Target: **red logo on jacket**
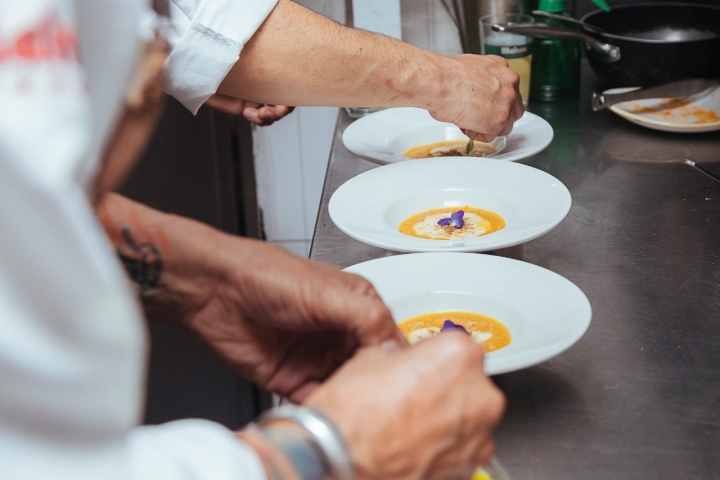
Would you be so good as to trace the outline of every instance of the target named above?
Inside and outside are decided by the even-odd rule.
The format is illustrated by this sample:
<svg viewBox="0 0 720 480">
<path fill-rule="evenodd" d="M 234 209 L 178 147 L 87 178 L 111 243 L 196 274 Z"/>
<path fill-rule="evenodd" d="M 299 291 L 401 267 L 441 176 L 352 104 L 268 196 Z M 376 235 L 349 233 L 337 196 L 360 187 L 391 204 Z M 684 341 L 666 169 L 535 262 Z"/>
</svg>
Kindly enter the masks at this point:
<svg viewBox="0 0 720 480">
<path fill-rule="evenodd" d="M 46 62 L 50 60 L 61 60 L 77 62 L 78 58 L 77 51 L 77 36 L 75 30 L 60 23 L 57 15 L 53 14 L 43 19 L 38 25 L 18 35 L 9 41 L 0 41 L 0 63 L 15 60 L 21 60 L 33 62 Z"/>
</svg>

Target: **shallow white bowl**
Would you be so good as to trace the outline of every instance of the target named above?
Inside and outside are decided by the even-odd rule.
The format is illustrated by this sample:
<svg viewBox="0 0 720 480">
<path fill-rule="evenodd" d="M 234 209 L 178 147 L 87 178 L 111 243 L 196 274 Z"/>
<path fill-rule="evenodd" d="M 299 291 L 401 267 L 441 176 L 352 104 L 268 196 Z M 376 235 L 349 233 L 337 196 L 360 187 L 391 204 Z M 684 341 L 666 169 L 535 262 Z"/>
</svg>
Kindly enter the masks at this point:
<svg viewBox="0 0 720 480">
<path fill-rule="evenodd" d="M 329 215 L 340 230 L 359 241 L 385 249 L 408 252 L 448 251 L 480 252 L 516 245 L 543 235 L 559 224 L 568 214 L 572 202 L 570 193 L 560 181 L 545 172 L 526 165 L 481 158 L 448 157 L 404 162 L 376 168 L 354 177 L 336 190 L 329 203 Z M 461 207 L 466 205 L 495 212 L 504 218 L 507 227 L 497 232 L 475 238 L 451 240 L 435 240 L 412 237 L 399 232 L 399 225 L 410 216 L 432 209 L 454 206 Z"/>
<path fill-rule="evenodd" d="M 528 263 L 497 256 L 454 253 L 427 253 L 385 257 L 348 267 L 345 271 L 360 275 L 371 282 L 392 312 L 397 323 L 421 314 L 456 310 L 473 312 L 490 316 L 504 323 L 512 335 L 512 342 L 506 347 L 487 354 L 484 367 L 487 374 L 492 375 L 514 371 L 540 363 L 561 353 L 578 341 L 588 329 L 592 315 L 590 303 L 582 291 L 570 281 L 548 270 Z"/>
<path fill-rule="evenodd" d="M 413 159 L 403 156 L 404 152 L 413 147 L 446 140 L 465 140 L 469 139 L 455 125 L 434 120 L 426 110 L 415 108 L 392 108 L 373 113 L 356 121 L 347 127 L 343 134 L 343 143 L 348 150 L 361 157 L 380 164 L 394 163 Z M 553 129 L 545 120 L 526 111 L 522 118 L 516 122 L 512 133 L 506 137 L 498 137 L 490 143 L 497 148 L 498 152 L 487 157 L 501 160 L 514 161 L 529 157 L 545 149 L 553 139 Z"/>
<path fill-rule="evenodd" d="M 702 121 L 707 114 L 720 116 L 720 86 L 685 98 L 668 98 L 637 100 L 620 103 L 609 107 L 614 113 L 631 122 L 644 127 L 656 130 L 678 133 L 700 133 L 720 130 L 720 120 L 710 121 Z M 622 93 L 634 90 L 634 88 L 615 88 L 603 93 Z M 695 112 L 700 113 L 701 118 L 694 114 Z"/>
</svg>

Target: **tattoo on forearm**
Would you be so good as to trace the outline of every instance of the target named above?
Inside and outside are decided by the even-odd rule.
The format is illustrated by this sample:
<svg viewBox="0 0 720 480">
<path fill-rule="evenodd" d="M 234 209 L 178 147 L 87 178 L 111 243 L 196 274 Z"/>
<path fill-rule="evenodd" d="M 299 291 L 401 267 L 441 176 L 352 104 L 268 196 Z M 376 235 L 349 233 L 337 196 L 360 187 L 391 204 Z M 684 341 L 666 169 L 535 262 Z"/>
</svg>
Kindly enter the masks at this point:
<svg viewBox="0 0 720 480">
<path fill-rule="evenodd" d="M 136 243 L 129 229 L 121 229 L 121 235 L 127 248 L 119 252 L 119 256 L 128 274 L 132 280 L 138 284 L 140 295 L 143 300 L 147 300 L 153 297 L 156 292 L 159 285 L 163 266 L 163 261 L 161 253 L 157 246 L 150 242 Z"/>
<path fill-rule="evenodd" d="M 138 292 L 143 302 L 149 302 L 160 292 L 161 278 L 169 250 L 167 236 L 161 228 L 152 225 L 148 226 L 143 220 L 142 211 L 131 207 L 124 207 L 122 202 L 113 208 L 106 203 L 101 204 L 98 209 L 98 216 L 105 229 L 108 236 L 118 253 L 119 257 L 131 280 L 137 284 Z"/>
</svg>

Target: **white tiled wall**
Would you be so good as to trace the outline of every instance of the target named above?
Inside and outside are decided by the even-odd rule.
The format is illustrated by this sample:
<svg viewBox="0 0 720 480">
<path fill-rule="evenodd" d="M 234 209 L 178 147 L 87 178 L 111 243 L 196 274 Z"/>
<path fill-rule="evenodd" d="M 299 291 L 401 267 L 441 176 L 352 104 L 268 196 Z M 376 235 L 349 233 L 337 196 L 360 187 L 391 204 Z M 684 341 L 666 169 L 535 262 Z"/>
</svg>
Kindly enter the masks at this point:
<svg viewBox="0 0 720 480">
<path fill-rule="evenodd" d="M 254 133 L 255 156 L 258 190 L 258 201 L 263 213 L 265 231 L 268 241 L 280 244 L 302 257 L 308 255 L 336 122 L 337 108 L 317 107 L 301 107 L 288 117 L 269 127 L 255 128 Z M 460 53 L 459 43 L 451 23 L 437 0 L 401 0 L 403 17 L 402 34 L 405 39 L 420 46 L 448 54 Z M 344 0 L 299 0 L 300 3 L 324 15 L 340 21 L 344 20 Z M 367 0 L 354 0 L 354 10 L 372 7 L 373 3 Z M 377 3 L 390 0 L 373 0 Z M 391 11 L 398 12 L 397 5 Z M 366 18 L 373 19 L 369 13 Z"/>
<path fill-rule="evenodd" d="M 400 0 L 358 0 L 353 2 L 353 25 L 357 28 L 378 32 L 394 38 L 401 39 L 402 35 L 401 13 Z"/>
<path fill-rule="evenodd" d="M 254 132 L 255 157 L 258 188 L 258 201 L 263 213 L 265 231 L 268 241 L 282 244 L 302 256 L 307 256 L 318 209 L 337 116 L 337 108 L 319 107 L 300 107 L 291 115 L 269 127 L 256 128 Z"/>
<path fill-rule="evenodd" d="M 402 24 L 402 36 L 403 40 L 425 49 L 432 50 L 447 55 L 456 55 L 462 53 L 462 49 L 459 38 L 457 28 L 442 6 L 440 0 L 401 0 Z"/>
<path fill-rule="evenodd" d="M 307 258 L 318 209 L 337 116 L 338 109 L 325 107 L 299 107 L 293 114 L 269 127 L 255 128 L 254 133 L 255 156 L 258 190 L 258 201 L 263 213 L 265 231 L 268 241 L 280 244 L 299 255 Z M 340 21 L 344 21 L 344 2 L 340 0 L 302 0 L 298 2 L 326 16 Z"/>
</svg>

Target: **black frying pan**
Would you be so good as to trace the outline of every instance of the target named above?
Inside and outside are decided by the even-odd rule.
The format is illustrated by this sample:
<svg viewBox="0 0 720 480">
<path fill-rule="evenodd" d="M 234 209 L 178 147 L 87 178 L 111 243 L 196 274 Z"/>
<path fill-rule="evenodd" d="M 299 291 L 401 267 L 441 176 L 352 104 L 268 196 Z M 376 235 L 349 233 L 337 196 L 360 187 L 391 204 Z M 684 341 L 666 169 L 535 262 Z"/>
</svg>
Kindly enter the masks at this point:
<svg viewBox="0 0 720 480">
<path fill-rule="evenodd" d="M 598 76 L 612 86 L 646 86 L 665 83 L 686 78 L 711 77 L 720 77 L 720 7 L 686 3 L 645 3 L 613 7 L 609 13 L 597 9 L 581 18 L 590 27 L 582 27 L 582 31 L 538 24 L 503 24 L 499 30 L 531 36 L 554 36 L 584 40 L 587 56 L 593 69 Z M 592 27 L 602 28 L 602 34 Z"/>
</svg>

